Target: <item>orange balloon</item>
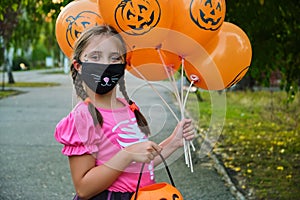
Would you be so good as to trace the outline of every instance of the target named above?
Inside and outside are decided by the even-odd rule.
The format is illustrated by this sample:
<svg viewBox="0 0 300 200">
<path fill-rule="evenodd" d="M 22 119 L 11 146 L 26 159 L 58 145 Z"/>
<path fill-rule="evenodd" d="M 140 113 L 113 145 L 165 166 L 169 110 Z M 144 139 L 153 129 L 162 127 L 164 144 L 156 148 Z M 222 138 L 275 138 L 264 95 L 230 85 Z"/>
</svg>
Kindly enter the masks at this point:
<svg viewBox="0 0 300 200">
<path fill-rule="evenodd" d="M 163 183 L 158 183 L 150 185 L 144 187 L 139 189 L 137 196 L 137 198 L 135 198 L 136 193 L 132 196 L 131 200 L 136 200 L 134 199 L 141 200 L 176 200 L 183 200 L 183 197 L 179 190 L 173 186 L 167 183 L 161 182 Z"/>
<path fill-rule="evenodd" d="M 201 88 L 211 90 L 221 90 L 230 87 L 240 81 L 247 72 L 251 62 L 252 55 L 252 51 L 251 44 L 248 37 L 242 29 L 237 26 L 233 24 L 228 22 L 224 22 L 219 33 L 208 42 L 204 47 L 209 55 L 205 58 L 195 61 L 192 65 L 184 69 L 189 79 L 193 75 L 202 77 L 202 81 L 201 79 L 194 84 Z"/>
<path fill-rule="evenodd" d="M 157 28 L 170 28 L 173 16 L 172 4 L 170 3 L 172 0 L 104 0 L 98 0 L 99 9 L 102 16 L 103 16 L 104 22 L 112 26 L 120 33 L 127 43 L 130 50 L 137 48 L 143 47 L 145 48 L 156 47 L 160 45 L 162 41 L 167 35 L 167 33 L 157 30 Z"/>
<path fill-rule="evenodd" d="M 127 53 L 128 57 L 127 62 L 128 63 L 126 68 L 130 73 L 139 78 L 144 79 L 151 81 L 157 81 L 166 79 L 171 76 L 177 71 L 180 66 L 181 62 L 181 58 L 177 55 L 173 53 L 163 50 L 158 50 L 151 48 L 145 49 L 138 49 Z"/>
<path fill-rule="evenodd" d="M 75 42 L 81 33 L 86 29 L 90 27 L 99 25 L 103 24 L 103 20 L 99 13 L 97 2 L 96 0 L 76 0 L 71 2 L 64 7 L 61 11 L 56 21 L 56 38 L 59 45 L 61 49 L 67 57 L 71 57 L 73 50 L 73 46 Z"/>
<path fill-rule="evenodd" d="M 200 0 L 173 0 L 173 10 L 174 15 L 172 24 L 171 29 L 181 33 L 196 41 L 201 45 L 206 44 L 212 37 L 218 33 L 223 22 L 225 17 L 226 9 L 225 0 L 212 0 L 208 1 Z M 168 49 L 172 49 L 180 55 L 184 56 L 188 54 L 194 50 L 190 46 L 186 44 L 188 42 L 185 37 L 179 34 L 175 34 L 173 31 L 166 39 L 164 44 Z"/>
</svg>

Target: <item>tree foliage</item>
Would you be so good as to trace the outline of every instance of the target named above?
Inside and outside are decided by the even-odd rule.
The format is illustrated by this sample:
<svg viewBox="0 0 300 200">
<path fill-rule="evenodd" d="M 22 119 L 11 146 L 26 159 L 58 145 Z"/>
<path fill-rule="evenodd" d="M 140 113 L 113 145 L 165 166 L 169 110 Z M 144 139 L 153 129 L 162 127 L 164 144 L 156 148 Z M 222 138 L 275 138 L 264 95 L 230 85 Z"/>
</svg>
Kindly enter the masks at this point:
<svg viewBox="0 0 300 200">
<path fill-rule="evenodd" d="M 281 72 L 282 76 L 282 88 L 286 90 L 290 95 L 291 98 L 298 89 L 300 72 L 300 45 L 296 45 L 300 43 L 300 0 L 278 0 L 274 1 L 270 0 L 237 0 L 233 1 L 229 0 L 226 3 L 227 10 L 225 20 L 236 24 L 246 32 L 250 39 L 253 50 L 253 57 L 251 66 L 248 75 L 255 79 L 258 84 L 268 85 L 271 73 L 277 70 Z M 2 0 L 0 10 L 0 31 L 2 44 L 6 49 L 13 45 L 16 49 L 21 47 L 24 51 L 31 45 L 35 45 L 40 38 L 43 31 L 45 45 L 49 50 L 58 49 L 55 37 L 55 21 L 62 7 L 68 4 L 72 0 L 21 0 L 18 2 L 11 0 Z"/>
<path fill-rule="evenodd" d="M 29 46 L 34 45 L 38 42 L 43 31 L 46 37 L 45 41 L 52 44 L 47 45 L 51 48 L 56 43 L 55 38 L 55 20 L 59 13 L 61 8 L 70 2 L 72 0 L 66 0 L 62 1 L 56 0 L 21 0 L 18 2 L 11 0 L 4 0 L 1 2 L 0 13 L 0 23 L 1 31 L 0 33 L 2 37 L 4 48 L 8 48 L 12 45 L 15 49 L 20 48 L 26 51 Z"/>
<path fill-rule="evenodd" d="M 270 0 L 250 0 L 246 1 L 242 0 L 237 0 L 235 1 L 226 1 L 227 12 L 226 13 L 226 20 L 236 24 L 242 28 L 248 35 L 252 45 L 253 51 L 253 57 L 251 66 L 249 70 L 251 76 L 260 84 L 268 85 L 271 73 L 277 70 L 281 72 L 282 76 L 282 88 L 288 92 L 290 98 L 293 98 L 295 93 L 298 89 L 300 77 L 300 46 L 298 45 L 300 42 L 300 0 L 278 0 L 274 1 Z"/>
</svg>

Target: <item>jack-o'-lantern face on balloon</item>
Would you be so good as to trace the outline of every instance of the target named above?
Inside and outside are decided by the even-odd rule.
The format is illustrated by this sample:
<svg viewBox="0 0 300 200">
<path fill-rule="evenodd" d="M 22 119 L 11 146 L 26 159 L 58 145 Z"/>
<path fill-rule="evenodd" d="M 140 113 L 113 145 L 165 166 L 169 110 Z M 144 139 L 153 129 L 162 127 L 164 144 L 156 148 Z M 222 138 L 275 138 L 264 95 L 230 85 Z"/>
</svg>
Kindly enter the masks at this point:
<svg viewBox="0 0 300 200">
<path fill-rule="evenodd" d="M 190 5 L 190 15 L 195 24 L 202 29 L 214 31 L 218 29 L 222 24 L 224 20 L 225 16 L 225 9 L 226 11 L 225 4 L 225 0 L 192 0 L 191 4 Z"/>
<path fill-rule="evenodd" d="M 130 35 L 141 35 L 150 31 L 154 27 L 156 26 L 160 19 L 161 11 L 160 5 L 157 0 L 122 0 L 118 6 L 115 11 L 115 19 L 116 23 L 121 30 Z"/>
<path fill-rule="evenodd" d="M 83 31 L 88 28 L 99 25 L 103 24 L 104 22 L 98 10 L 97 4 L 97 0 L 74 0 L 68 4 L 62 9 L 57 18 L 55 27 L 55 31 L 56 39 L 58 43 L 60 48 L 64 53 L 67 57 L 71 58 L 73 51 L 73 46 L 75 42 Z"/>
<path fill-rule="evenodd" d="M 71 49 L 72 47 L 73 49 L 73 45 L 82 32 L 86 29 L 93 26 L 97 26 L 98 24 L 102 19 L 97 13 L 90 11 L 84 11 L 75 16 L 71 16 L 67 17 L 66 22 L 68 23 L 68 27 L 66 31 L 66 39 Z"/>
</svg>

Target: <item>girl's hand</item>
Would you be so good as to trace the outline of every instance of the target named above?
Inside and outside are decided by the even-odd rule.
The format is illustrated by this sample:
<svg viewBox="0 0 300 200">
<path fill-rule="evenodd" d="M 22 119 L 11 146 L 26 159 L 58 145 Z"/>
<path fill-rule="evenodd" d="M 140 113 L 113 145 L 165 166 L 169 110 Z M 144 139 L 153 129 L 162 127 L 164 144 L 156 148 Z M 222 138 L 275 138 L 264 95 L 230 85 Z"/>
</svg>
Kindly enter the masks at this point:
<svg viewBox="0 0 300 200">
<path fill-rule="evenodd" d="M 185 140 L 190 141 L 194 139 L 195 137 L 195 131 L 196 133 L 195 129 L 196 130 L 192 123 L 192 119 L 184 119 L 183 122 L 184 122 L 183 129 L 183 138 L 184 136 Z"/>
<path fill-rule="evenodd" d="M 130 146 L 124 148 L 124 151 L 127 152 L 128 155 L 131 160 L 132 161 L 146 163 L 150 163 L 162 150 L 162 148 L 157 144 L 151 141 L 145 141 L 147 142 L 142 142 L 130 145 Z"/>
<path fill-rule="evenodd" d="M 172 142 L 179 147 L 182 147 L 183 145 L 183 138 L 188 141 L 190 141 L 194 139 L 195 137 L 195 128 L 192 123 L 192 120 L 190 119 L 184 119 L 178 123 L 172 135 L 173 136 L 173 140 Z"/>
</svg>

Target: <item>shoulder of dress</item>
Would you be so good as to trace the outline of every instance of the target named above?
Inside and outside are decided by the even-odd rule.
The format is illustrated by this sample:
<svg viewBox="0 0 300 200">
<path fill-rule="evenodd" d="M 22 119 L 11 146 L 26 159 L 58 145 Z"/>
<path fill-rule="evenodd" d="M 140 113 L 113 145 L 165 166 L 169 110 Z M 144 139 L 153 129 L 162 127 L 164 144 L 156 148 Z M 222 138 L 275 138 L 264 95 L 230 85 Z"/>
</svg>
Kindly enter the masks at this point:
<svg viewBox="0 0 300 200">
<path fill-rule="evenodd" d="M 88 105 L 81 101 L 82 102 L 78 102 L 72 110 L 72 112 L 80 111 L 84 111 L 88 110 Z"/>
</svg>

